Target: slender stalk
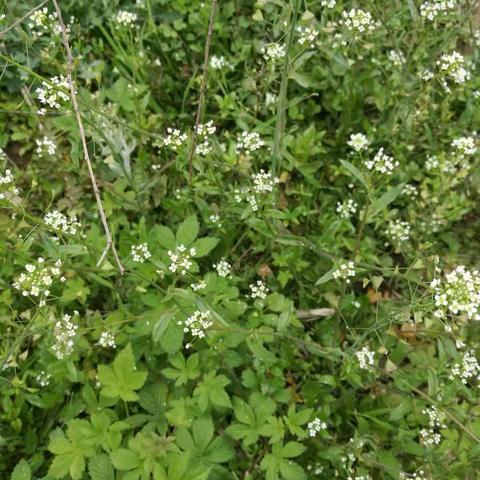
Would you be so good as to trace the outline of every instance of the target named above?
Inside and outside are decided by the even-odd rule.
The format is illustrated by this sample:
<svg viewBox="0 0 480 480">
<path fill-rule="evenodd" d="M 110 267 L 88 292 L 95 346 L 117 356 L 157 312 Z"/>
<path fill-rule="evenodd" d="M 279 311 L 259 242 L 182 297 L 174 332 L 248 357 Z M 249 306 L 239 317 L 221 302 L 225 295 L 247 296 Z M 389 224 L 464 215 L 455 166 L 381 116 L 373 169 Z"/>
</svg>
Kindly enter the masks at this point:
<svg viewBox="0 0 480 480">
<path fill-rule="evenodd" d="M 70 90 L 70 95 L 78 126 L 83 148 L 85 162 L 86 162 L 94 193 L 98 209 L 106 237 L 106 247 L 97 265 L 98 267 L 102 263 L 110 249 L 111 249 L 119 270 L 122 275 L 125 270 L 119 259 L 110 231 L 104 210 L 96 179 L 93 170 L 92 164 L 89 153 L 81 115 L 78 105 L 75 89 L 72 78 L 73 66 L 73 57 L 69 43 L 67 31 L 63 20 L 61 10 L 57 0 L 52 0 L 54 5 L 62 32 L 62 36 L 67 58 L 67 78 Z"/>
<path fill-rule="evenodd" d="M 283 69 L 277 104 L 277 111 L 275 127 L 274 140 L 272 150 L 272 173 L 274 176 L 280 167 L 281 155 L 281 143 L 286 124 L 286 101 L 288 85 L 288 79 L 290 71 L 290 61 L 289 57 L 291 48 L 292 47 L 296 23 L 300 6 L 300 0 L 294 0 L 293 10 L 290 21 L 288 38 L 285 53 Z"/>
<path fill-rule="evenodd" d="M 213 33 L 213 29 L 217 6 L 217 0 L 212 0 L 210 13 L 210 17 L 206 42 L 205 44 L 203 72 L 201 83 L 199 99 L 196 115 L 195 123 L 189 156 L 189 184 L 192 185 L 193 167 L 193 157 L 195 152 L 198 130 L 200 123 L 203 107 L 206 87 L 208 76 L 208 70 L 210 50 L 211 40 Z"/>
</svg>

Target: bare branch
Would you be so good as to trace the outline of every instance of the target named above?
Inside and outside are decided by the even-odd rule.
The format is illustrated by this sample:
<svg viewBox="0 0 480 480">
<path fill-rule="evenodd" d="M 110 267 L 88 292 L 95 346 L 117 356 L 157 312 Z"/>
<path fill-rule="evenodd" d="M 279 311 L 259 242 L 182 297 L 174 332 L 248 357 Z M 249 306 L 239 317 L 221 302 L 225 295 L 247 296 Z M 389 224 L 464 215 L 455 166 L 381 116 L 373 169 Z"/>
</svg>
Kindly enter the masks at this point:
<svg viewBox="0 0 480 480">
<path fill-rule="evenodd" d="M 26 19 L 29 17 L 36 11 L 43 7 L 49 0 L 44 0 L 43 2 L 38 5 L 28 12 L 26 14 L 16 21 L 11 25 L 2 31 L 0 31 L 0 37 L 6 34 L 6 33 L 14 28 L 21 23 Z"/>
<path fill-rule="evenodd" d="M 61 27 L 64 46 L 67 58 L 67 79 L 69 84 L 71 101 L 75 113 L 83 148 L 85 162 L 86 162 L 94 193 L 98 209 L 103 226 L 107 243 L 106 248 L 97 265 L 100 266 L 106 256 L 106 252 L 111 249 L 119 270 L 122 275 L 125 270 L 121 263 L 114 245 L 103 207 L 97 183 L 93 170 L 92 164 L 88 150 L 83 124 L 78 104 L 72 77 L 73 65 L 73 57 L 69 43 L 67 31 L 63 20 L 61 10 L 57 0 L 52 0 L 56 11 L 59 23 Z"/>
<path fill-rule="evenodd" d="M 197 109 L 196 117 L 190 153 L 189 156 L 189 184 L 192 185 L 193 167 L 193 157 L 195 152 L 198 129 L 200 123 L 203 106 L 208 74 L 209 59 L 211 40 L 212 36 L 217 5 L 217 0 L 212 0 L 211 5 L 210 17 L 206 42 L 205 44 L 204 57 L 203 73 L 200 90 L 199 101 Z"/>
</svg>

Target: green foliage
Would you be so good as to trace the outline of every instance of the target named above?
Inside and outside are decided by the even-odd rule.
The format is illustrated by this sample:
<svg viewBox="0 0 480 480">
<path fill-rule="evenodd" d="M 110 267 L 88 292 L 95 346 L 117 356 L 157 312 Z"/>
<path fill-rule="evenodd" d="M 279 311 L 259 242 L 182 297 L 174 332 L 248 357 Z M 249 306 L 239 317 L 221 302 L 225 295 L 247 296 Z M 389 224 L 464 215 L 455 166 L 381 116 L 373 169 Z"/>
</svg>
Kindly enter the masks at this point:
<svg viewBox="0 0 480 480">
<path fill-rule="evenodd" d="M 479 78 L 480 11 L 477 2 L 395 1 L 217 1 L 206 82 L 202 85 L 211 3 L 182 0 L 107 1 L 64 0 L 60 3 L 73 55 L 73 77 L 88 151 L 107 222 L 118 257 L 108 245 L 85 159 L 84 144 L 69 92 L 65 49 L 52 2 L 34 11 L 39 2 L 6 0 L 0 18 L 0 387 L 0 480 L 307 480 L 330 478 L 357 480 L 425 479 L 474 480 L 480 470 L 479 350 L 480 282 L 477 251 L 480 245 Z M 194 135 L 198 107 L 201 121 Z"/>
</svg>

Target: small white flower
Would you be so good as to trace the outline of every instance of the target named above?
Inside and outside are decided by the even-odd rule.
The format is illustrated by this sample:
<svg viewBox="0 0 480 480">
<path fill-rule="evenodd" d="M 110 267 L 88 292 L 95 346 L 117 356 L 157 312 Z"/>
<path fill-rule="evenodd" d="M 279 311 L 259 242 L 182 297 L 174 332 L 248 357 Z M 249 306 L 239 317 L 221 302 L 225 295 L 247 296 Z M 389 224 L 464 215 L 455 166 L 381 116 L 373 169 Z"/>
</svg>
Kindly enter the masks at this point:
<svg viewBox="0 0 480 480">
<path fill-rule="evenodd" d="M 168 127 L 167 130 L 167 134 L 163 140 L 163 146 L 167 146 L 171 148 L 171 149 L 175 151 L 187 141 L 187 135 L 179 130 L 174 128 Z"/>
<path fill-rule="evenodd" d="M 72 317 L 66 313 L 62 319 L 55 322 L 53 332 L 54 340 L 55 342 L 51 348 L 54 354 L 58 359 L 62 359 L 71 354 L 74 348 L 74 339 L 77 333 L 78 325 L 72 322 Z"/>
<path fill-rule="evenodd" d="M 466 136 L 455 139 L 451 142 L 451 146 L 456 149 L 458 153 L 463 156 L 470 155 L 474 155 L 477 151 L 477 147 L 475 143 L 475 139 L 473 137 Z"/>
<path fill-rule="evenodd" d="M 137 25 L 135 25 L 138 19 L 138 15 L 137 14 L 133 12 L 129 12 L 124 10 L 119 10 L 113 19 L 116 24 L 117 29 L 118 28 L 123 27 L 134 27 Z"/>
<path fill-rule="evenodd" d="M 234 68 L 232 64 L 226 60 L 224 56 L 217 56 L 213 55 L 210 59 L 210 67 L 214 70 L 220 70 L 224 69 L 233 70 L 233 67 Z"/>
<path fill-rule="evenodd" d="M 376 171 L 382 174 L 391 175 L 395 168 L 399 166 L 399 162 L 394 160 L 393 157 L 386 155 L 382 146 L 378 151 L 373 160 L 368 160 L 364 163 L 367 169 Z"/>
<path fill-rule="evenodd" d="M 308 433 L 310 437 L 314 437 L 320 432 L 327 429 L 327 427 L 326 423 L 322 421 L 318 418 L 313 419 L 315 420 L 308 422 L 307 427 Z"/>
<path fill-rule="evenodd" d="M 264 141 L 261 139 L 260 135 L 256 132 L 249 132 L 243 131 L 237 138 L 236 146 L 236 150 L 237 154 L 246 153 L 252 153 L 258 150 L 265 145 Z"/>
<path fill-rule="evenodd" d="M 105 331 L 103 332 L 102 332 L 98 341 L 98 345 L 99 345 L 104 348 L 116 348 L 115 338 L 113 334 L 111 332 Z"/>
<path fill-rule="evenodd" d="M 371 32 L 375 30 L 376 26 L 370 13 L 361 9 L 356 9 L 354 8 L 350 10 L 344 10 L 342 13 L 342 18 L 340 23 L 348 30 L 352 32 L 357 32 L 361 33 L 366 32 Z"/>
<path fill-rule="evenodd" d="M 211 311 L 195 311 L 192 315 L 187 318 L 184 322 L 179 321 L 178 324 L 183 325 L 183 329 L 184 333 L 188 333 L 195 337 L 200 339 L 205 337 L 205 333 L 208 328 L 213 325 L 213 321 L 210 319 L 211 315 Z M 190 344 L 186 344 L 186 348 L 190 348 Z"/>
<path fill-rule="evenodd" d="M 374 352 L 370 350 L 368 346 L 364 346 L 363 348 L 355 353 L 361 369 L 370 369 L 374 367 L 375 361 L 375 356 Z"/>
<path fill-rule="evenodd" d="M 151 254 L 149 250 L 148 246 L 145 242 L 141 244 L 131 246 L 131 251 L 130 253 L 134 262 L 139 263 L 143 263 L 150 258 L 151 258 Z"/>
<path fill-rule="evenodd" d="M 349 262 L 341 264 L 338 269 L 336 269 L 333 273 L 333 277 L 336 279 L 344 279 L 347 284 L 351 284 L 351 278 L 355 276 L 356 275 L 354 262 L 353 261 L 349 261 Z"/>
<path fill-rule="evenodd" d="M 176 247 L 175 251 L 169 250 L 167 253 L 170 259 L 169 271 L 173 273 L 177 273 L 179 271 L 181 275 L 185 275 L 193 265 L 191 258 L 195 256 L 196 252 L 195 248 L 191 248 L 188 250 L 182 243 Z"/>
<path fill-rule="evenodd" d="M 453 10 L 456 6 L 456 0 L 426 0 L 420 7 L 420 15 L 430 21 L 434 21 L 438 16 L 446 14 Z"/>
<path fill-rule="evenodd" d="M 54 211 L 46 213 L 43 219 L 45 224 L 54 230 L 59 231 L 65 234 L 76 235 L 79 229 L 81 229 L 81 224 L 77 220 L 76 215 L 70 218 L 55 209 Z"/>
<path fill-rule="evenodd" d="M 318 36 L 319 32 L 312 26 L 297 26 L 296 30 L 298 34 L 298 43 L 303 46 L 306 44 L 306 46 L 311 48 L 315 46 L 315 42 Z"/>
<path fill-rule="evenodd" d="M 407 222 L 397 219 L 397 220 L 389 222 L 388 226 L 386 230 L 386 234 L 390 241 L 394 246 L 398 246 L 402 243 L 407 241 L 410 239 L 410 235 L 411 227 Z"/>
<path fill-rule="evenodd" d="M 344 219 L 348 219 L 356 213 L 358 208 L 358 204 L 354 201 L 352 199 L 348 199 L 348 200 L 343 202 L 343 203 L 338 202 L 337 205 L 336 210 L 340 217 Z"/>
<path fill-rule="evenodd" d="M 228 261 L 222 260 L 215 264 L 214 263 L 214 268 L 215 268 L 219 276 L 222 277 L 226 278 L 226 277 L 230 276 L 231 270 L 231 265 L 227 262 Z"/>
<path fill-rule="evenodd" d="M 193 291 L 200 291 L 205 289 L 206 287 L 206 282 L 202 280 L 197 283 L 190 284 Z"/>
<path fill-rule="evenodd" d="M 258 281 L 255 283 L 250 284 L 249 289 L 250 287 L 250 298 L 263 300 L 267 297 L 269 290 L 266 286 L 264 282 L 260 280 L 256 280 Z"/>
<path fill-rule="evenodd" d="M 347 142 L 348 145 L 354 150 L 358 152 L 365 150 L 369 147 L 370 143 L 370 142 L 366 136 L 362 133 L 358 133 L 356 134 L 352 134 Z"/>
<path fill-rule="evenodd" d="M 471 75 L 469 71 L 466 67 L 466 63 L 463 55 L 458 52 L 454 51 L 449 54 L 443 54 L 437 62 L 440 70 L 447 78 L 451 79 L 454 83 L 459 84 L 463 84 L 471 78 Z"/>
<path fill-rule="evenodd" d="M 264 57 L 267 62 L 276 63 L 284 59 L 286 51 L 285 45 L 276 43 L 271 43 L 273 44 L 266 45 L 262 50 Z"/>
<path fill-rule="evenodd" d="M 56 151 L 56 146 L 55 142 L 47 137 L 43 137 L 43 139 L 36 139 L 37 148 L 36 149 L 36 153 L 41 157 L 43 157 L 47 155 L 47 154 L 51 156 L 55 155 Z"/>
</svg>

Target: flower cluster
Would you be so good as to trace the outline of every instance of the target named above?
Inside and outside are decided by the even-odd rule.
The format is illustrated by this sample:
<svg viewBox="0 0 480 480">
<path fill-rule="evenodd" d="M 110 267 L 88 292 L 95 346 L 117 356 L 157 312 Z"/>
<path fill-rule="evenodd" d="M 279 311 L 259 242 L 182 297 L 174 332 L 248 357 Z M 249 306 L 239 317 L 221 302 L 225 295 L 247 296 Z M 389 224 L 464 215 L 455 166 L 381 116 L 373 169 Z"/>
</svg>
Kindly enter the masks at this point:
<svg viewBox="0 0 480 480">
<path fill-rule="evenodd" d="M 117 12 L 117 13 L 114 17 L 114 21 L 116 25 L 117 28 L 124 27 L 134 27 L 138 19 L 138 17 L 136 13 L 123 10 L 121 10 Z"/>
<path fill-rule="evenodd" d="M 231 272 L 231 266 L 227 261 L 223 260 L 222 260 L 215 264 L 214 263 L 214 268 L 215 268 L 219 276 L 225 278 L 229 276 Z"/>
<path fill-rule="evenodd" d="M 172 273 L 176 273 L 178 270 L 184 276 L 193 264 L 190 258 L 196 255 L 196 249 L 192 247 L 187 252 L 187 248 L 181 243 L 174 251 L 169 250 L 167 253 L 170 259 L 170 264 L 169 269 Z"/>
<path fill-rule="evenodd" d="M 299 36 L 298 39 L 298 43 L 303 46 L 305 44 L 310 47 L 313 47 L 318 36 L 318 31 L 312 26 L 297 26 L 296 30 Z"/>
<path fill-rule="evenodd" d="M 459 378 L 463 384 L 467 384 L 470 380 L 480 380 L 480 366 L 476 358 L 473 350 L 464 353 L 461 363 L 457 363 L 453 365 L 449 378 L 452 380 L 456 378 Z"/>
<path fill-rule="evenodd" d="M 248 132 L 244 131 L 237 137 L 236 146 L 236 150 L 237 154 L 245 153 L 247 154 L 252 153 L 265 145 L 264 141 L 261 139 L 260 135 L 256 132 Z"/>
<path fill-rule="evenodd" d="M 336 0 L 321 0 L 320 5 L 327 8 L 334 8 L 336 5 Z"/>
<path fill-rule="evenodd" d="M 134 262 L 139 263 L 143 263 L 150 258 L 151 258 L 151 252 L 150 252 L 147 244 L 145 243 L 141 243 L 143 244 L 133 245 L 131 247 L 131 251 L 130 253 L 132 257 Z"/>
<path fill-rule="evenodd" d="M 361 369 L 365 369 L 367 370 L 373 367 L 375 363 L 375 354 L 374 352 L 370 350 L 368 346 L 364 346 L 362 349 L 356 352 L 355 353 Z"/>
<path fill-rule="evenodd" d="M 389 222 L 388 226 L 386 230 L 386 234 L 390 241 L 394 245 L 398 245 L 403 242 L 408 241 L 410 237 L 411 227 L 408 222 L 397 219 L 397 220 Z"/>
<path fill-rule="evenodd" d="M 327 429 L 327 427 L 326 423 L 322 421 L 318 418 L 315 418 L 315 419 L 307 424 L 307 427 L 308 433 L 310 437 L 314 437 L 320 432 Z"/>
<path fill-rule="evenodd" d="M 198 155 L 205 156 L 211 152 L 212 148 L 210 138 L 216 131 L 216 126 L 214 126 L 213 121 L 210 121 L 205 124 L 199 124 L 197 130 L 198 142 L 196 146 L 195 151 Z"/>
<path fill-rule="evenodd" d="M 61 33 L 61 28 L 57 20 L 57 16 L 56 12 L 49 13 L 47 6 L 37 10 L 30 15 L 29 20 L 29 27 L 31 31 L 34 38 L 37 38 L 49 33 L 52 31 L 58 35 Z M 67 28 L 67 33 L 69 30 L 68 25 Z"/>
<path fill-rule="evenodd" d="M 344 10 L 342 13 L 342 17 L 341 24 L 348 30 L 352 32 L 372 32 L 376 27 L 375 23 L 370 13 L 361 9 L 356 9 L 354 8 L 350 10 Z"/>
<path fill-rule="evenodd" d="M 98 341 L 98 345 L 99 345 L 104 348 L 116 348 L 116 344 L 114 335 L 110 332 L 106 331 L 103 331 L 100 336 L 99 340 Z"/>
<path fill-rule="evenodd" d="M 57 260 L 53 266 L 45 266 L 45 261 L 42 257 L 38 257 L 37 264 L 27 264 L 25 267 L 26 272 L 22 273 L 17 280 L 13 283 L 13 287 L 18 290 L 21 291 L 23 296 L 42 297 L 47 297 L 50 293 L 49 289 L 51 286 L 55 277 L 59 277 L 61 273 L 60 269 L 61 265 L 61 261 Z M 45 304 L 42 300 L 41 305 Z"/>
<path fill-rule="evenodd" d="M 208 311 L 199 311 L 197 310 L 183 322 L 179 321 L 178 324 L 181 325 L 183 324 L 183 329 L 184 333 L 190 333 L 194 337 L 200 338 L 200 339 L 205 337 L 205 332 L 209 327 L 213 325 L 213 321 L 210 318 L 212 314 Z M 186 348 L 190 348 L 190 344 L 186 344 Z"/>
<path fill-rule="evenodd" d="M 437 408 L 434 406 L 425 408 L 422 412 L 429 417 L 429 429 L 425 428 L 421 429 L 420 434 L 423 443 L 428 446 L 434 445 L 438 445 L 441 441 L 441 435 L 438 431 L 438 429 L 445 428 L 444 424 L 441 420 Z"/>
<path fill-rule="evenodd" d="M 58 211 L 54 210 L 45 214 L 43 220 L 46 225 L 50 227 L 54 230 L 59 231 L 65 234 L 72 235 L 76 235 L 81 226 L 80 222 L 78 222 L 76 215 L 70 218 Z"/>
<path fill-rule="evenodd" d="M 466 136 L 455 139 L 451 142 L 451 146 L 456 149 L 458 153 L 462 156 L 470 155 L 474 155 L 477 151 L 477 147 L 475 143 L 475 139 L 473 137 Z"/>
<path fill-rule="evenodd" d="M 454 315 L 466 314 L 469 319 L 480 320 L 480 274 L 477 270 L 469 271 L 463 266 L 458 266 L 451 272 L 446 274 L 444 280 L 434 279 L 430 285 L 434 294 L 435 304 L 437 308 L 435 315 L 441 318 L 447 313 Z"/>
<path fill-rule="evenodd" d="M 71 354 L 74 348 L 74 337 L 76 336 L 78 329 L 78 325 L 72 322 L 72 317 L 66 313 L 62 319 L 55 322 L 53 331 L 54 343 L 51 348 L 53 353 L 58 359 L 62 359 Z M 74 316 L 78 316 L 78 312 L 74 312 Z"/>
<path fill-rule="evenodd" d="M 277 43 L 273 43 L 265 46 L 262 50 L 264 57 L 267 62 L 276 63 L 282 60 L 285 56 L 286 49 L 285 45 Z"/>
<path fill-rule="evenodd" d="M 370 142 L 366 136 L 362 133 L 359 133 L 355 134 L 351 134 L 349 139 L 347 143 L 352 149 L 358 152 L 365 150 L 369 147 L 370 143 Z"/>
<path fill-rule="evenodd" d="M 406 59 L 404 54 L 400 51 L 394 50 L 390 50 L 387 55 L 391 63 L 395 66 L 399 68 L 406 64 Z"/>
<path fill-rule="evenodd" d="M 349 218 L 356 213 L 358 208 L 358 204 L 352 199 L 348 199 L 348 200 L 343 202 L 343 203 L 338 202 L 336 207 L 336 211 L 339 215 L 340 217 L 345 219 Z"/>
<path fill-rule="evenodd" d="M 37 87 L 36 92 L 38 99 L 42 104 L 54 109 L 58 109 L 67 102 L 69 101 L 69 81 L 62 75 L 50 78 L 50 84 L 42 80 L 42 87 Z M 44 115 L 47 111 L 43 108 L 38 111 L 38 115 Z"/>
<path fill-rule="evenodd" d="M 36 153 L 41 157 L 48 155 L 55 155 L 56 151 L 56 146 L 55 142 L 47 137 L 43 137 L 43 139 L 36 139 L 37 148 L 36 149 Z"/>
<path fill-rule="evenodd" d="M 41 387 L 45 387 L 49 385 L 51 377 L 52 376 L 43 370 L 39 372 L 39 373 L 36 377 L 36 381 L 40 386 Z"/>
<path fill-rule="evenodd" d="M 193 291 L 200 291 L 206 288 L 206 282 L 202 280 L 196 283 L 191 284 L 191 287 Z"/>
<path fill-rule="evenodd" d="M 399 476 L 399 480 L 405 480 L 409 479 L 416 480 L 427 480 L 429 479 L 425 476 L 425 472 L 422 470 L 417 471 L 419 472 L 415 472 L 411 474 L 409 474 L 404 472 L 400 472 Z"/>
<path fill-rule="evenodd" d="M 420 7 L 420 15 L 428 20 L 433 21 L 440 15 L 444 15 L 455 8 L 456 4 L 456 0 L 426 0 Z"/>
<path fill-rule="evenodd" d="M 264 300 L 268 294 L 269 290 L 263 281 L 259 280 L 255 283 L 253 283 L 249 285 L 250 291 L 250 298 Z"/>
<path fill-rule="evenodd" d="M 466 67 L 465 58 L 458 52 L 454 51 L 449 54 L 443 54 L 437 62 L 441 72 L 443 74 L 457 84 L 463 84 L 470 79 L 471 75 L 469 71 Z"/>
<path fill-rule="evenodd" d="M 163 145 L 172 148 L 172 150 L 176 151 L 178 147 L 182 146 L 187 140 L 187 135 L 179 130 L 174 128 L 168 127 L 167 130 L 167 136 L 163 140 Z"/>
<path fill-rule="evenodd" d="M 386 155 L 382 146 L 379 150 L 373 159 L 374 160 L 367 160 L 365 163 L 367 169 L 376 171 L 383 174 L 390 175 L 392 174 L 394 169 L 399 166 L 399 161 L 394 161 L 393 157 Z"/>
<path fill-rule="evenodd" d="M 279 179 L 274 177 L 270 172 L 266 172 L 262 169 L 257 173 L 252 175 L 253 185 L 254 183 L 253 189 L 255 193 L 263 194 L 266 193 L 273 192 L 275 185 L 279 183 Z"/>
<path fill-rule="evenodd" d="M 406 184 L 402 190 L 402 193 L 408 197 L 413 198 L 417 197 L 418 195 L 418 188 L 414 185 L 410 184 Z"/>
<path fill-rule="evenodd" d="M 355 273 L 354 263 L 353 261 L 349 261 L 349 262 L 341 264 L 338 269 L 336 269 L 333 273 L 333 277 L 336 279 L 340 278 L 345 280 L 347 284 L 351 284 L 351 278 L 355 276 L 356 272 Z"/>
<path fill-rule="evenodd" d="M 14 184 L 14 178 L 10 169 L 6 169 L 4 174 L 0 176 L 0 200 L 9 200 L 14 196 L 19 194 L 19 190 Z"/>
<path fill-rule="evenodd" d="M 233 67 L 234 68 L 232 64 L 226 60 L 224 56 L 217 56 L 213 55 L 210 59 L 210 67 L 214 70 L 219 70 L 226 69 L 233 70 Z"/>
</svg>

